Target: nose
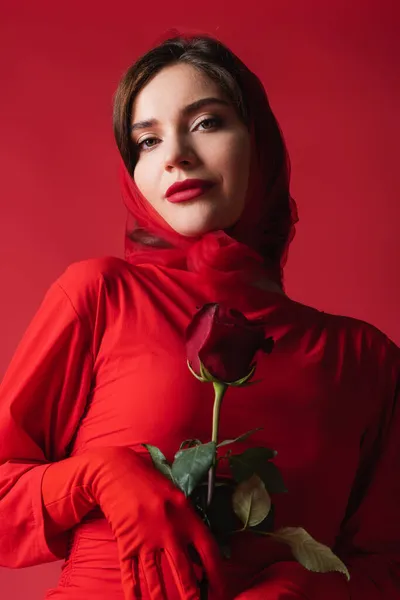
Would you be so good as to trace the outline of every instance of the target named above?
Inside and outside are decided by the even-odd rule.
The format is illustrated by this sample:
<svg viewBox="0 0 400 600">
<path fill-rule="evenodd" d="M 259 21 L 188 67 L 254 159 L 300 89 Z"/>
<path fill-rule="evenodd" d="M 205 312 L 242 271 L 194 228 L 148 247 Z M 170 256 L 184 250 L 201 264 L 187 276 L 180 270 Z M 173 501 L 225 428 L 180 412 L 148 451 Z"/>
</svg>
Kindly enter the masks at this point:
<svg viewBox="0 0 400 600">
<path fill-rule="evenodd" d="M 198 162 L 198 158 L 192 146 L 186 136 L 177 134 L 164 141 L 165 154 L 164 159 L 165 170 L 170 171 L 179 168 L 185 167 L 187 168 L 193 166 Z"/>
</svg>

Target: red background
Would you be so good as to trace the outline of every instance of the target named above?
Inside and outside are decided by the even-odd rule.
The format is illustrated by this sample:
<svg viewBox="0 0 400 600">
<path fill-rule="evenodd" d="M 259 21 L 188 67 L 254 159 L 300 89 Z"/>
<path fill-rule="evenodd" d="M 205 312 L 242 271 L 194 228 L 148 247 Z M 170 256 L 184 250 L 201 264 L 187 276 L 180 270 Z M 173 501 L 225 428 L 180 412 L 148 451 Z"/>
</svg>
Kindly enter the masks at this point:
<svg viewBox="0 0 400 600">
<path fill-rule="evenodd" d="M 287 292 L 294 298 L 324 310 L 354 316 L 372 322 L 400 343 L 399 224 L 400 215 L 399 152 L 400 126 L 399 95 L 400 26 L 394 0 L 319 1 L 315 0 L 247 1 L 237 5 L 209 2 L 142 3 L 121 1 L 99 3 L 71 0 L 67 3 L 9 1 L 10 7 L 3 1 L 0 20 L 0 67 L 1 89 L 0 132 L 1 193 L 0 248 L 1 314 L 0 377 L 47 287 L 70 262 L 88 257 L 122 253 L 124 214 L 117 183 L 117 156 L 111 129 L 112 94 L 124 69 L 169 27 L 195 28 L 215 35 L 230 46 L 264 81 L 274 110 L 284 130 L 292 160 L 292 192 L 297 201 L 301 218 L 286 272 Z M 1 600 L 42 600 L 45 590 L 58 579 L 58 564 L 15 571 L 0 569 Z"/>
</svg>

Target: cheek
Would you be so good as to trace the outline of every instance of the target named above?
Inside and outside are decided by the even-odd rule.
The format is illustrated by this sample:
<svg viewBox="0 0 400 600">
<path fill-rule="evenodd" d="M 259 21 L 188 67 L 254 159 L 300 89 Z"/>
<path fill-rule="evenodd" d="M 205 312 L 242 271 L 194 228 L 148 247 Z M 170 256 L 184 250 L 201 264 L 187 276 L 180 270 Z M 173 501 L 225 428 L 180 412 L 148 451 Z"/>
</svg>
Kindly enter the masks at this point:
<svg viewBox="0 0 400 600">
<path fill-rule="evenodd" d="M 229 186 L 232 188 L 242 192 L 246 189 L 248 181 L 250 166 L 250 145 L 248 137 L 242 136 L 235 139 L 230 147 L 229 156 L 226 163 L 227 175 L 229 182 Z"/>
<path fill-rule="evenodd" d="M 138 188 L 141 193 L 149 202 L 153 204 L 155 199 L 154 181 L 155 179 L 151 174 L 151 165 L 145 163 L 148 161 L 141 159 L 137 164 L 134 171 L 133 178 Z"/>
</svg>

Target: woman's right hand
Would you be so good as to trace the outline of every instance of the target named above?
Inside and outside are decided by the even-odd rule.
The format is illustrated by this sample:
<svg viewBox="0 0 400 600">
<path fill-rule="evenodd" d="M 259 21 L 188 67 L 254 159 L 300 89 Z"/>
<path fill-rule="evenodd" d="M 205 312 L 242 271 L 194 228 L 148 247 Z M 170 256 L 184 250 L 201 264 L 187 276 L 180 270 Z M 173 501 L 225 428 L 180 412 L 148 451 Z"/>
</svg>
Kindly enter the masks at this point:
<svg viewBox="0 0 400 600">
<path fill-rule="evenodd" d="M 212 597 L 219 600 L 225 600 L 227 596 L 222 576 L 221 559 L 218 547 L 210 532 L 197 515 L 184 494 L 153 466 L 151 460 L 127 448 L 101 448 L 91 452 L 92 465 L 97 463 L 91 483 L 91 492 L 108 521 L 117 540 L 121 565 L 122 582 L 126 600 L 132 600 L 144 592 L 138 590 L 139 582 L 135 574 L 142 568 L 148 587 L 148 595 L 153 600 L 166 600 L 160 565 L 161 553 L 166 557 L 182 600 L 196 600 L 200 598 L 199 588 L 189 551 L 190 546 L 194 547 L 201 560 Z"/>
</svg>

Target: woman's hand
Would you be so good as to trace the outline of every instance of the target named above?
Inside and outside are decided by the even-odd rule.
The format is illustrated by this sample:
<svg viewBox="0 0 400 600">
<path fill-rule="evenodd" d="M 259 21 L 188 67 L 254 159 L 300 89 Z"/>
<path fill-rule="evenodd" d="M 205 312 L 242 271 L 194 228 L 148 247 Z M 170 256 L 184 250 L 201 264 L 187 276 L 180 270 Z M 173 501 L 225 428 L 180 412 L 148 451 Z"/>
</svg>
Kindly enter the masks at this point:
<svg viewBox="0 0 400 600">
<path fill-rule="evenodd" d="M 107 448 L 96 450 L 94 462 L 98 461 L 91 486 L 92 493 L 108 521 L 117 540 L 121 565 L 122 581 L 126 600 L 131 600 L 136 597 L 139 582 L 135 574 L 142 567 L 147 582 L 149 595 L 153 600 L 165 599 L 160 560 L 162 552 L 166 557 L 182 600 L 194 600 L 200 598 L 198 585 L 188 547 L 194 547 L 201 560 L 213 598 L 223 600 L 227 598 L 221 574 L 221 558 L 218 547 L 207 527 L 203 524 L 182 492 L 152 466 L 152 461 L 127 448 Z"/>
<path fill-rule="evenodd" d="M 80 522 L 94 507 L 99 506 L 109 523 L 118 544 L 123 588 L 126 600 L 133 600 L 138 597 L 148 597 L 152 600 L 166 600 L 162 566 L 171 589 L 171 572 L 181 600 L 198 600 L 200 596 L 194 565 L 191 559 L 194 553 L 201 561 L 203 571 L 208 580 L 210 593 L 215 600 L 227 600 L 222 574 L 222 561 L 218 547 L 210 532 L 200 519 L 182 492 L 154 467 L 149 455 L 141 455 L 131 449 L 122 447 L 107 448 L 97 448 L 49 465 L 42 478 L 42 495 L 46 527 L 52 539 L 56 539 L 58 532 L 70 529 Z M 170 573 L 165 572 L 169 565 Z"/>
</svg>

